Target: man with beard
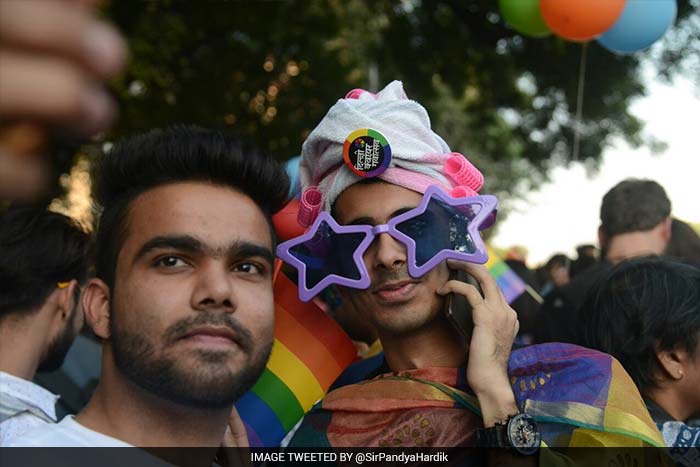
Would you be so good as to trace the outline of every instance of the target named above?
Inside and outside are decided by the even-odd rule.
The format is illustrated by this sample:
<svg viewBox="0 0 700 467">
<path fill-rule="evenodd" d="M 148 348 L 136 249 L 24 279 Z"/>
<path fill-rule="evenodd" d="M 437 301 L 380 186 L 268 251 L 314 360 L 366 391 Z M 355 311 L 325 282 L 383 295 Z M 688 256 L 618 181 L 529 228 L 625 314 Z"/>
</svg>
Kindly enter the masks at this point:
<svg viewBox="0 0 700 467">
<path fill-rule="evenodd" d="M 218 133 L 193 127 L 173 127 L 130 138 L 116 145 L 102 160 L 96 198 L 103 208 L 97 235 L 96 278 L 88 282 L 83 300 L 87 320 L 103 344 L 102 374 L 95 394 L 83 411 L 51 427 L 31 433 L 21 443 L 27 446 L 67 446 L 212 447 L 200 452 L 211 461 L 215 448 L 222 444 L 230 420 L 237 421 L 232 432 L 245 442 L 244 429 L 233 411 L 233 403 L 256 382 L 268 359 L 273 337 L 274 304 L 272 282 L 275 239 L 270 216 L 285 203 L 289 182 L 281 165 Z"/>
<path fill-rule="evenodd" d="M 80 285 L 85 283 L 89 261 L 90 237 L 68 217 L 40 208 L 12 208 L 0 216 L 0 346 L 0 445 L 36 427 L 57 421 L 55 405 L 59 397 L 30 381 L 37 371 L 53 371 L 60 367 L 68 350 L 85 322 L 80 304 Z"/>
</svg>

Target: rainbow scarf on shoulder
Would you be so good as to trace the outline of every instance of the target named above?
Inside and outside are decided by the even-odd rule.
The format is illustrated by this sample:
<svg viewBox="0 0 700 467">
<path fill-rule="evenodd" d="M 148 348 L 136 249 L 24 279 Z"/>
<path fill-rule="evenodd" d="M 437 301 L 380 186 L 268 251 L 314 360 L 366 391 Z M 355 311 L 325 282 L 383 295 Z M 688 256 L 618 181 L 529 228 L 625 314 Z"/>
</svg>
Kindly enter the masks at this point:
<svg viewBox="0 0 700 467">
<path fill-rule="evenodd" d="M 508 369 L 514 394 L 520 410 L 533 416 L 539 423 L 545 446 L 552 447 L 623 446 L 627 447 L 664 446 L 663 439 L 650 416 L 636 387 L 621 365 L 610 355 L 574 345 L 554 343 L 521 348 L 512 352 Z M 482 426 L 478 401 L 466 385 L 466 368 L 425 368 L 381 375 L 373 379 L 342 387 L 331 392 L 309 412 L 291 441 L 290 446 L 338 447 L 375 446 L 415 447 L 430 446 L 474 446 L 476 429 Z"/>
</svg>

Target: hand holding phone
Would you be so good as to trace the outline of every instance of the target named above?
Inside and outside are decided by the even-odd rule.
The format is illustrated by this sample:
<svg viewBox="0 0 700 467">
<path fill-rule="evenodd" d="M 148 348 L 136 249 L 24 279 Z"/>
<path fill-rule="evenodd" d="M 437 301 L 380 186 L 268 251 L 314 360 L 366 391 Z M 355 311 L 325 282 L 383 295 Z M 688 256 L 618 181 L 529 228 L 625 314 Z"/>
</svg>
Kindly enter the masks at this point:
<svg viewBox="0 0 700 467">
<path fill-rule="evenodd" d="M 487 269 L 482 265 L 459 261 L 448 260 L 447 264 L 449 268 L 456 271 L 461 270 L 471 276 L 478 282 L 480 289 L 459 281 L 448 281 L 437 293 L 447 297 L 450 294 L 454 294 L 452 305 L 452 316 L 459 316 L 460 312 L 454 301 L 460 295 L 465 298 L 471 309 L 471 318 L 473 325 L 468 345 L 467 382 L 480 400 L 487 402 L 500 399 L 505 396 L 513 398 L 507 371 L 508 361 L 513 341 L 519 330 L 519 325 L 516 312 L 510 307 L 500 291 L 496 282 Z"/>
<path fill-rule="evenodd" d="M 465 344 L 468 346 L 471 338 L 474 325 L 472 315 L 472 307 L 463 295 L 456 293 L 449 293 L 446 298 L 444 308 L 444 312 L 448 320 L 455 328 L 463 339 Z M 451 270 L 449 280 L 456 280 L 470 284 L 476 287 L 483 296 L 478 281 L 461 269 Z"/>
</svg>

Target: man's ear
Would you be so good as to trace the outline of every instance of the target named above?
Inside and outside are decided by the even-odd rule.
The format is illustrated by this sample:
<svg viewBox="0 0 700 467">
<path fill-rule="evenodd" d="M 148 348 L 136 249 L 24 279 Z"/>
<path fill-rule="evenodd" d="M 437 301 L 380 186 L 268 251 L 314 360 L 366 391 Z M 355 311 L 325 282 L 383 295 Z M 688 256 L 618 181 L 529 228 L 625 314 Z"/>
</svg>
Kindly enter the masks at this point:
<svg viewBox="0 0 700 467">
<path fill-rule="evenodd" d="M 110 318 L 110 290 L 106 283 L 96 277 L 88 282 L 83 293 L 82 302 L 86 319 L 96 335 L 103 339 L 108 339 L 110 335 L 109 316 Z"/>
<path fill-rule="evenodd" d="M 608 239 L 601 225 L 598 229 L 598 238 L 599 244 L 601 251 L 606 249 Z"/>
<path fill-rule="evenodd" d="M 671 239 L 672 227 L 672 218 L 668 217 L 662 221 L 661 233 L 663 241 L 667 244 L 670 240 Z"/>
<path fill-rule="evenodd" d="M 666 378 L 675 381 L 680 381 L 685 375 L 685 367 L 689 360 L 690 356 L 686 350 L 680 346 L 677 346 L 672 349 L 661 350 L 657 348 L 656 353 L 656 357 L 662 370 L 666 373 Z"/>
</svg>

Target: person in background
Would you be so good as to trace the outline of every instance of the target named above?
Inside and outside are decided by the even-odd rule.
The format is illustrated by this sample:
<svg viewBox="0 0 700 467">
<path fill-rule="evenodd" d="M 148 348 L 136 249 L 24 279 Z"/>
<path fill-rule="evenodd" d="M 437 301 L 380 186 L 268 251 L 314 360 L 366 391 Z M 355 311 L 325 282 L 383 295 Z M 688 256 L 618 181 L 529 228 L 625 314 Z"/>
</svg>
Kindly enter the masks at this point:
<svg viewBox="0 0 700 467">
<path fill-rule="evenodd" d="M 589 290 L 613 265 L 625 260 L 639 256 L 663 254 L 671 238 L 671 203 L 662 187 L 656 181 L 639 179 L 627 179 L 617 184 L 604 195 L 600 211 L 601 224 L 598 231 L 602 260 L 576 276 L 570 283 L 555 290 L 547 296 L 540 312 L 538 331 L 535 336 L 535 342 L 566 342 L 579 344 L 576 319 L 576 314 Z"/>
<path fill-rule="evenodd" d="M 577 258 L 573 262 L 572 261 L 570 275 L 572 279 L 598 262 L 598 252 L 595 246 L 590 244 L 576 246 Z"/>
<path fill-rule="evenodd" d="M 546 281 L 541 291 L 542 296 L 545 297 L 555 289 L 565 286 L 570 282 L 570 271 L 571 261 L 567 256 L 561 253 L 559 253 L 552 256 L 544 265 L 544 271 L 546 275 Z"/>
<path fill-rule="evenodd" d="M 527 249 L 521 246 L 513 246 L 506 252 L 505 259 L 506 264 L 521 278 L 534 288 L 538 290 L 536 279 L 533 272 L 529 268 L 526 263 L 528 254 Z"/>
<path fill-rule="evenodd" d="M 581 341 L 588 346 L 610 354 L 619 360 L 639 388 L 652 417 L 660 428 L 667 446 L 679 448 L 700 447 L 700 428 L 687 426 L 686 420 L 700 415 L 700 302 L 700 267 L 665 258 L 636 258 L 621 263 L 611 269 L 597 285 L 591 289 L 580 311 Z"/>
<path fill-rule="evenodd" d="M 511 302 L 510 306 L 516 311 L 520 325 L 519 334 L 516 343 L 528 344 L 532 343 L 532 337 L 534 334 L 537 323 L 537 318 L 541 305 L 538 298 L 533 297 L 531 293 L 523 293 Z M 516 246 L 509 249 L 506 254 L 505 263 L 523 280 L 535 291 L 540 289 L 535 273 L 526 265 L 527 251 L 524 247 Z"/>
<path fill-rule="evenodd" d="M 700 235 L 687 223 L 674 218 L 671 226 L 671 239 L 666 248 L 665 255 L 679 259 L 700 263 Z"/>
<path fill-rule="evenodd" d="M 67 352 L 84 323 L 83 311 L 80 305 L 80 288 L 86 281 L 91 258 L 91 237 L 71 219 L 61 214 L 47 211 L 43 208 L 25 207 L 11 209 L 0 215 L 0 342 L 0 445 L 4 445 L 11 439 L 25 434 L 32 429 L 58 420 L 55 409 L 57 396 L 31 381 L 37 371 L 51 371 L 60 367 Z"/>
<path fill-rule="evenodd" d="M 76 414 L 87 404 L 95 389 L 99 380 L 102 355 L 102 345 L 86 325 L 82 330 L 76 337 L 68 351 L 61 367 L 52 371 L 37 371 L 33 379 L 34 382 L 53 393 L 60 396 L 56 404 L 56 414 L 58 421 L 68 414 Z"/>
</svg>

